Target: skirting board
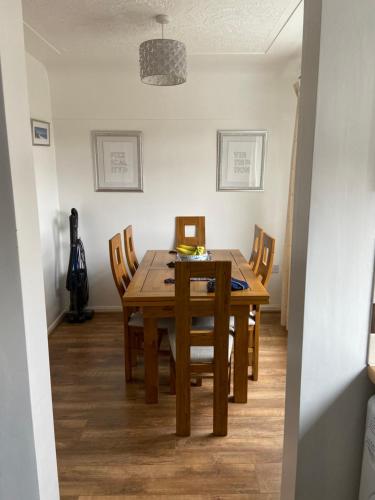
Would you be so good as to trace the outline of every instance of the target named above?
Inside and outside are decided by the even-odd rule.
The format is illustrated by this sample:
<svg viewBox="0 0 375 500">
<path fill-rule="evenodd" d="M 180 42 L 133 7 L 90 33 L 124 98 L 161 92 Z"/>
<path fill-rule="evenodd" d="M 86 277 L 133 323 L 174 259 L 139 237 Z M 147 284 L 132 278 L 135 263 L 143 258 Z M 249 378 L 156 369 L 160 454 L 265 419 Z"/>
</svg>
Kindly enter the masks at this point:
<svg viewBox="0 0 375 500">
<path fill-rule="evenodd" d="M 66 311 L 64 309 L 58 316 L 50 325 L 48 325 L 47 331 L 49 336 L 53 331 L 62 321 Z"/>
</svg>

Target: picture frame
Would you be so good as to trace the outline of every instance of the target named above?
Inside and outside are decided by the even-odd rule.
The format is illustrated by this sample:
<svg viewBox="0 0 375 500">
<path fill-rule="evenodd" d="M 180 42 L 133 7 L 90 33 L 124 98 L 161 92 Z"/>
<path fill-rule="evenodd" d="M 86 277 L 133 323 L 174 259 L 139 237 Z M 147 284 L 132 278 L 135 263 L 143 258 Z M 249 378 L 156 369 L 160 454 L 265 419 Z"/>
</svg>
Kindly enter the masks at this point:
<svg viewBox="0 0 375 500">
<path fill-rule="evenodd" d="M 94 169 L 95 191 L 106 191 L 143 192 L 142 137 L 142 131 L 92 131 L 91 134 L 94 165 Z"/>
<path fill-rule="evenodd" d="M 50 123 L 42 120 L 31 118 L 32 145 L 37 146 L 50 146 Z"/>
<path fill-rule="evenodd" d="M 267 130 L 217 130 L 217 191 L 264 191 L 264 174 L 267 134 Z"/>
</svg>

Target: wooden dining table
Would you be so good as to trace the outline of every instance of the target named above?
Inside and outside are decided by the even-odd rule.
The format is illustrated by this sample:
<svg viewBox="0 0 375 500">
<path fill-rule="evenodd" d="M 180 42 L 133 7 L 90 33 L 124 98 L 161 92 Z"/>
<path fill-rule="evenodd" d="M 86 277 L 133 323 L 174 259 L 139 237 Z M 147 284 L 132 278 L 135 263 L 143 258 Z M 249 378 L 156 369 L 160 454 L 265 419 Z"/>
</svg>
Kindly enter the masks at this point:
<svg viewBox="0 0 375 500">
<path fill-rule="evenodd" d="M 165 278 L 174 278 L 174 269 L 168 267 L 168 263 L 176 260 L 176 255 L 168 251 L 158 250 L 148 250 L 144 256 L 123 297 L 124 307 L 131 309 L 138 308 L 143 312 L 144 322 L 144 357 L 145 379 L 145 399 L 147 403 L 158 403 L 159 378 L 158 369 L 158 318 L 174 317 L 175 295 L 175 285 L 165 283 Z M 236 332 L 234 339 L 234 403 L 247 403 L 248 371 L 248 319 L 251 306 L 256 306 L 259 315 L 259 305 L 269 303 L 269 294 L 250 268 L 246 259 L 239 250 L 210 250 L 210 255 L 212 260 L 232 261 L 232 277 L 247 281 L 249 289 L 231 292 L 230 314 L 235 317 Z M 194 281 L 191 285 L 191 298 L 203 302 L 213 295 L 207 292 L 207 283 Z"/>
</svg>

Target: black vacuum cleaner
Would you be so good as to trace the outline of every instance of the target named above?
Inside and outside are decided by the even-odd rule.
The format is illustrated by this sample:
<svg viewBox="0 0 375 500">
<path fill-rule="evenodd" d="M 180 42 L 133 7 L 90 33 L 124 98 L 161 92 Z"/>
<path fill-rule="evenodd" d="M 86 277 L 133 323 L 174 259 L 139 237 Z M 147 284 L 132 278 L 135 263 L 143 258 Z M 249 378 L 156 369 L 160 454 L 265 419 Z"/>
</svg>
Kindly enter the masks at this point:
<svg viewBox="0 0 375 500">
<path fill-rule="evenodd" d="M 78 211 L 73 207 L 69 218 L 70 226 L 70 253 L 69 264 L 66 282 L 66 287 L 70 294 L 70 307 L 69 311 L 65 316 L 66 321 L 73 323 L 83 322 L 92 318 L 94 313 L 93 310 L 85 308 L 89 299 L 89 288 L 86 263 L 84 246 L 81 240 L 78 236 Z"/>
</svg>

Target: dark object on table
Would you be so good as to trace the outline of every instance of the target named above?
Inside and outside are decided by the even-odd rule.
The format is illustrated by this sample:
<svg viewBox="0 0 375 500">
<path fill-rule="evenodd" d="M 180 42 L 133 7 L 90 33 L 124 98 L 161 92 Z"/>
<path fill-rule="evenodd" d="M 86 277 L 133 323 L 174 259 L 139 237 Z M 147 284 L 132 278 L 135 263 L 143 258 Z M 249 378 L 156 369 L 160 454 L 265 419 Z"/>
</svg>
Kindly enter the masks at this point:
<svg viewBox="0 0 375 500">
<path fill-rule="evenodd" d="M 171 254 L 175 254 L 176 256 L 177 252 L 176 250 L 171 250 L 167 253 Z"/>
<path fill-rule="evenodd" d="M 192 282 L 207 282 L 212 281 L 211 278 L 199 277 L 194 277 L 190 278 L 191 283 Z M 173 278 L 166 278 L 164 281 L 165 284 L 173 284 L 175 283 L 175 279 Z"/>
<path fill-rule="evenodd" d="M 175 261 L 171 261 L 167 263 L 167 266 L 170 268 L 175 268 Z"/>
<path fill-rule="evenodd" d="M 248 282 L 231 277 L 231 290 L 234 291 L 239 291 L 244 290 L 249 288 Z M 215 292 L 215 279 L 212 279 L 208 281 L 207 286 L 207 291 L 210 292 Z"/>
<path fill-rule="evenodd" d="M 89 288 L 84 247 L 82 242 L 78 237 L 78 212 L 74 207 L 69 218 L 70 226 L 70 256 L 66 283 L 66 287 L 70 294 L 70 307 L 69 311 L 65 316 L 65 320 L 72 323 L 81 322 L 92 318 L 94 313 L 93 310 L 85 309 L 89 299 Z"/>
</svg>

